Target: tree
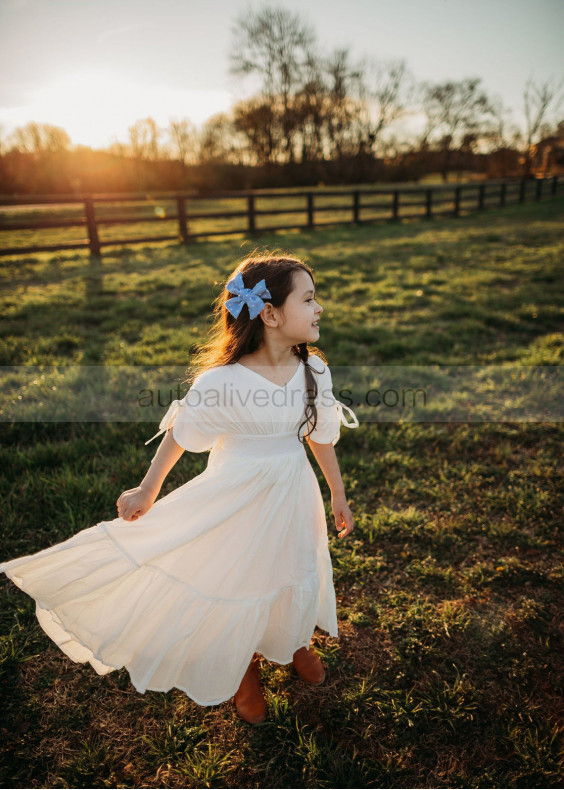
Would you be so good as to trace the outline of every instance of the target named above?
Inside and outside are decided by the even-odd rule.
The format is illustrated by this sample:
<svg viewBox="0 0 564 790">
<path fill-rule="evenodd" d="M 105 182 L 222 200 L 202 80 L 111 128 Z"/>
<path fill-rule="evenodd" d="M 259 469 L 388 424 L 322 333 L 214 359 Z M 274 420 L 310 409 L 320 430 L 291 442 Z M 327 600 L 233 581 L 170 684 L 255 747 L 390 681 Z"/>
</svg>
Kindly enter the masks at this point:
<svg viewBox="0 0 564 790">
<path fill-rule="evenodd" d="M 231 72 L 236 75 L 257 74 L 262 80 L 262 93 L 264 102 L 268 107 L 274 125 L 280 124 L 281 156 L 287 161 L 294 161 L 294 147 L 293 100 L 301 85 L 304 67 L 308 57 L 309 50 L 315 39 L 313 31 L 298 16 L 282 8 L 266 7 L 256 13 L 251 11 L 237 19 L 233 28 L 234 46 L 231 56 Z M 272 130 L 272 139 L 278 135 Z M 275 158 L 274 147 L 271 158 Z"/>
<path fill-rule="evenodd" d="M 136 121 L 133 125 L 128 128 L 129 144 L 132 156 L 139 161 L 148 160 L 157 161 L 159 157 L 159 139 L 161 132 L 153 118 L 149 117 Z"/>
<path fill-rule="evenodd" d="M 168 130 L 171 152 L 174 158 L 179 161 L 185 166 L 188 162 L 193 163 L 197 161 L 198 157 L 198 137 L 196 127 L 187 119 L 178 120 L 170 119 Z"/>
<path fill-rule="evenodd" d="M 406 105 L 412 90 L 411 78 L 404 60 L 381 62 L 372 61 L 360 72 L 359 87 L 360 99 L 363 107 L 362 130 L 362 147 L 365 152 L 374 152 L 383 130 L 407 112 Z"/>
<path fill-rule="evenodd" d="M 424 129 L 417 141 L 416 146 L 423 152 L 428 151 L 430 146 L 431 138 L 441 122 L 441 110 L 440 106 L 434 99 L 429 84 L 425 83 L 419 83 L 421 113 L 423 113 L 425 120 L 425 124 Z"/>
<path fill-rule="evenodd" d="M 489 123 L 484 127 L 482 135 L 483 140 L 487 143 L 490 151 L 494 151 L 499 150 L 508 146 L 511 140 L 515 140 L 515 136 L 519 134 L 518 128 L 514 125 L 510 126 L 511 111 L 504 105 L 501 97 L 497 95 L 491 98 L 490 103 Z"/>
<path fill-rule="evenodd" d="M 532 163 L 536 150 L 536 146 L 540 137 L 546 132 L 546 119 L 551 106 L 554 114 L 559 111 L 564 97 L 563 92 L 564 79 L 558 81 L 552 79 L 536 84 L 531 76 L 527 81 L 524 92 L 524 106 L 526 122 L 525 137 L 524 177 L 532 176 Z"/>
<path fill-rule="evenodd" d="M 70 138 L 66 131 L 60 127 L 48 124 L 42 124 L 34 122 L 30 122 L 26 126 L 15 129 L 10 138 L 11 147 L 21 152 L 26 153 L 40 154 L 45 153 L 58 153 L 69 149 L 71 144 Z"/>
<path fill-rule="evenodd" d="M 521 134 L 518 127 L 511 121 L 511 111 L 504 106 L 502 98 L 498 94 L 490 99 L 490 113 L 489 120 L 484 127 L 480 138 L 483 145 L 483 149 L 488 155 L 487 164 L 488 174 L 494 177 L 505 178 L 516 173 L 517 149 L 521 149 L 522 145 Z"/>
<path fill-rule="evenodd" d="M 293 131 L 296 150 L 299 154 L 299 161 L 303 163 L 325 158 L 326 153 L 330 156 L 330 152 L 327 146 L 326 128 L 329 109 L 328 87 L 325 79 L 325 66 L 324 61 L 314 44 L 309 47 L 303 67 L 301 85 L 294 95 L 292 118 Z"/>
<path fill-rule="evenodd" d="M 328 78 L 327 93 L 328 98 L 326 119 L 328 136 L 330 143 L 330 156 L 339 159 L 353 154 L 354 150 L 358 148 L 362 112 L 361 105 L 355 97 L 363 77 L 362 67 L 350 64 L 350 54 L 347 50 L 339 49 L 331 53 L 325 62 L 325 70 Z"/>
<path fill-rule="evenodd" d="M 128 148 L 127 144 L 120 141 L 116 138 L 113 138 L 109 145 L 105 149 L 108 153 L 116 157 L 123 158 L 127 156 L 128 152 Z"/>
<path fill-rule="evenodd" d="M 275 143 L 272 107 L 260 97 L 239 101 L 233 109 L 233 126 L 236 131 L 241 133 L 247 140 L 247 149 L 246 164 L 257 165 L 263 165 L 271 161 Z"/>
<path fill-rule="evenodd" d="M 469 78 L 456 82 L 447 82 L 433 85 L 427 84 L 423 86 L 424 94 L 423 107 L 427 117 L 427 126 L 424 138 L 426 144 L 431 129 L 435 129 L 442 134 L 438 145 L 444 154 L 442 169 L 443 181 L 447 180 L 453 148 L 463 140 L 465 135 L 478 135 L 483 127 L 484 120 L 491 112 L 490 102 L 487 96 L 479 87 L 482 78 Z"/>
<path fill-rule="evenodd" d="M 222 163 L 241 164 L 244 156 L 244 148 L 238 132 L 234 125 L 232 118 L 227 113 L 219 113 L 209 118 L 204 125 L 201 135 L 200 154 L 200 162 L 221 164 Z"/>
</svg>

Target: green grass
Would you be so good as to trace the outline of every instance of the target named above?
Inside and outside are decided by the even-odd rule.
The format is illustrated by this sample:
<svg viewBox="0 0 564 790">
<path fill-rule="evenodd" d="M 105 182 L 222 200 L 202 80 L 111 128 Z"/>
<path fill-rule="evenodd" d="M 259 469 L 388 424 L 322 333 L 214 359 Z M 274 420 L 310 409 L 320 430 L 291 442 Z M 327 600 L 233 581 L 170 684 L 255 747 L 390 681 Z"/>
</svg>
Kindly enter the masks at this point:
<svg viewBox="0 0 564 790">
<path fill-rule="evenodd" d="M 0 620 L 2 784 L 14 787 L 552 787 L 562 786 L 564 687 L 562 514 L 564 506 L 563 425 L 543 422 L 441 423 L 363 423 L 358 431 L 342 430 L 337 452 L 357 526 L 345 541 L 335 538 L 326 485 L 313 460 L 325 496 L 338 601 L 339 639 L 317 632 L 314 639 L 329 669 L 327 682 L 315 689 L 300 681 L 290 666 L 262 663 L 270 718 L 253 728 L 237 718 L 232 701 L 202 709 L 179 691 L 136 693 L 125 670 L 99 677 L 91 667 L 74 664 L 49 640 L 36 623 L 33 601 L 2 575 Z M 306 258 L 314 268 L 324 318 L 319 345 L 333 365 L 562 365 L 564 355 L 563 200 L 556 200 L 451 220 L 261 236 L 260 246 L 282 247 Z M 256 241 L 234 240 L 181 247 L 174 245 L 108 250 L 101 265 L 83 253 L 16 257 L 1 262 L 4 316 L 0 351 L 3 365 L 186 365 L 190 350 L 207 335 L 210 303 L 235 263 Z M 116 495 L 140 481 L 156 449 L 143 443 L 157 430 L 153 423 L 17 423 L 1 425 L 2 559 L 40 550 L 115 514 Z M 186 453 L 168 476 L 163 495 L 204 469 L 207 457 Z"/>
</svg>

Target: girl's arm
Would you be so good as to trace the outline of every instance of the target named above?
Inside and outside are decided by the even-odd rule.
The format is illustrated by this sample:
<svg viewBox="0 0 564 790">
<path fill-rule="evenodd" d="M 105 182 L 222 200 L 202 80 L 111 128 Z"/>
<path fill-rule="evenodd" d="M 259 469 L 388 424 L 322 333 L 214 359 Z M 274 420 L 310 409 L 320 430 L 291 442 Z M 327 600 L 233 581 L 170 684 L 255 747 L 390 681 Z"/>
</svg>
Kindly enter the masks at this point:
<svg viewBox="0 0 564 790">
<path fill-rule="evenodd" d="M 341 539 L 353 531 L 354 520 L 347 502 L 345 491 L 334 447 L 332 444 L 318 444 L 306 437 L 309 445 L 322 471 L 331 491 L 331 502 L 337 530 L 342 529 L 338 535 Z"/>
<path fill-rule="evenodd" d="M 152 461 L 148 471 L 141 483 L 139 487 L 151 492 L 155 492 L 155 499 L 158 494 L 167 475 L 179 459 L 184 452 L 184 448 L 179 445 L 173 438 L 172 428 L 167 431 Z"/>
<path fill-rule="evenodd" d="M 127 521 L 137 520 L 151 508 L 158 495 L 166 476 L 182 455 L 184 448 L 177 444 L 173 437 L 172 429 L 169 429 L 162 441 L 152 461 L 149 469 L 139 486 L 122 493 L 116 503 L 118 511 L 118 516 Z"/>
</svg>

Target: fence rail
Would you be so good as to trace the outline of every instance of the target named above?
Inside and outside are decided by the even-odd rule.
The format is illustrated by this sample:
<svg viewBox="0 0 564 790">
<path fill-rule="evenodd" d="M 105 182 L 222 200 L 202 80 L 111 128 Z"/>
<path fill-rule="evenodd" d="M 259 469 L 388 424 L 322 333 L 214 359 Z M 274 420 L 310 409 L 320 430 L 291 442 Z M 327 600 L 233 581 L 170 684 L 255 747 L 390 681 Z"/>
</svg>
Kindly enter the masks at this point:
<svg viewBox="0 0 564 790">
<path fill-rule="evenodd" d="M 102 247 L 166 241 L 177 241 L 186 244 L 201 238 L 294 229 L 307 229 L 336 225 L 397 221 L 405 219 L 430 219 L 437 216 L 460 216 L 462 212 L 477 211 L 556 196 L 562 192 L 564 179 L 554 176 L 546 179 L 492 181 L 454 185 L 387 187 L 346 190 L 330 190 L 222 192 L 203 197 L 185 193 L 133 193 L 81 195 L 0 196 L 0 232 L 35 231 L 69 228 L 85 228 L 89 237 L 76 240 L 26 246 L 0 246 L 0 256 L 71 249 L 88 249 L 92 255 L 100 256 Z M 101 239 L 100 228 L 104 226 L 176 222 L 175 233 Z M 83 216 L 9 221 L 9 208 L 26 207 L 30 209 L 45 206 L 83 206 Z M 142 208 L 154 206 L 155 202 L 174 204 L 175 214 L 161 210 L 157 214 L 114 213 L 121 203 L 141 204 Z M 221 222 L 211 229 L 194 230 L 194 225 L 212 220 L 227 221 L 245 217 L 245 227 L 221 228 Z M 302 215 L 306 222 L 259 226 L 260 218 L 281 216 Z M 197 207 L 227 201 L 237 210 L 200 211 Z M 292 200 L 292 206 L 257 208 L 257 202 L 278 201 L 278 205 L 285 200 Z M 322 200 L 336 197 L 346 202 L 322 206 Z M 329 221 L 316 221 L 316 217 L 326 214 Z M 238 201 L 243 201 L 244 208 L 239 209 Z M 376 196 L 376 203 L 366 200 Z"/>
</svg>

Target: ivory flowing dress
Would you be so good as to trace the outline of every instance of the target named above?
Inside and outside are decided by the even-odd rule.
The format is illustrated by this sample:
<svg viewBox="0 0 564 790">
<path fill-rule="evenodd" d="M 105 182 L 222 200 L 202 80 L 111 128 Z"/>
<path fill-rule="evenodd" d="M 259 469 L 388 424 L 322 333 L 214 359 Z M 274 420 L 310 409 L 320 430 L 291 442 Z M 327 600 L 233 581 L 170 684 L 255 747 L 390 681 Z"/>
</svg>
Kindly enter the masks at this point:
<svg viewBox="0 0 564 790">
<path fill-rule="evenodd" d="M 338 637 L 336 603 L 324 507 L 318 482 L 297 431 L 304 418 L 306 387 L 304 363 L 300 361 L 295 374 L 285 386 L 277 386 L 257 372 L 238 363 L 212 368 L 199 375 L 184 398 L 172 402 L 154 438 L 172 427 L 174 440 L 189 452 L 211 451 L 205 471 L 160 499 L 139 519 L 129 522 L 119 517 L 84 529 L 67 540 L 39 552 L 1 563 L 0 570 L 36 601 L 36 616 L 43 630 L 73 662 L 89 662 L 100 676 L 125 666 L 137 691 L 180 689 L 201 706 L 218 704 L 234 696 L 255 651 L 279 665 L 291 663 L 295 650 L 309 645 L 316 626 Z M 318 423 L 310 438 L 320 444 L 337 444 L 341 424 L 358 427 L 354 412 L 334 398 L 330 369 L 314 354 L 307 361 L 316 372 Z M 347 422 L 342 409 L 349 410 L 354 422 Z"/>
</svg>

